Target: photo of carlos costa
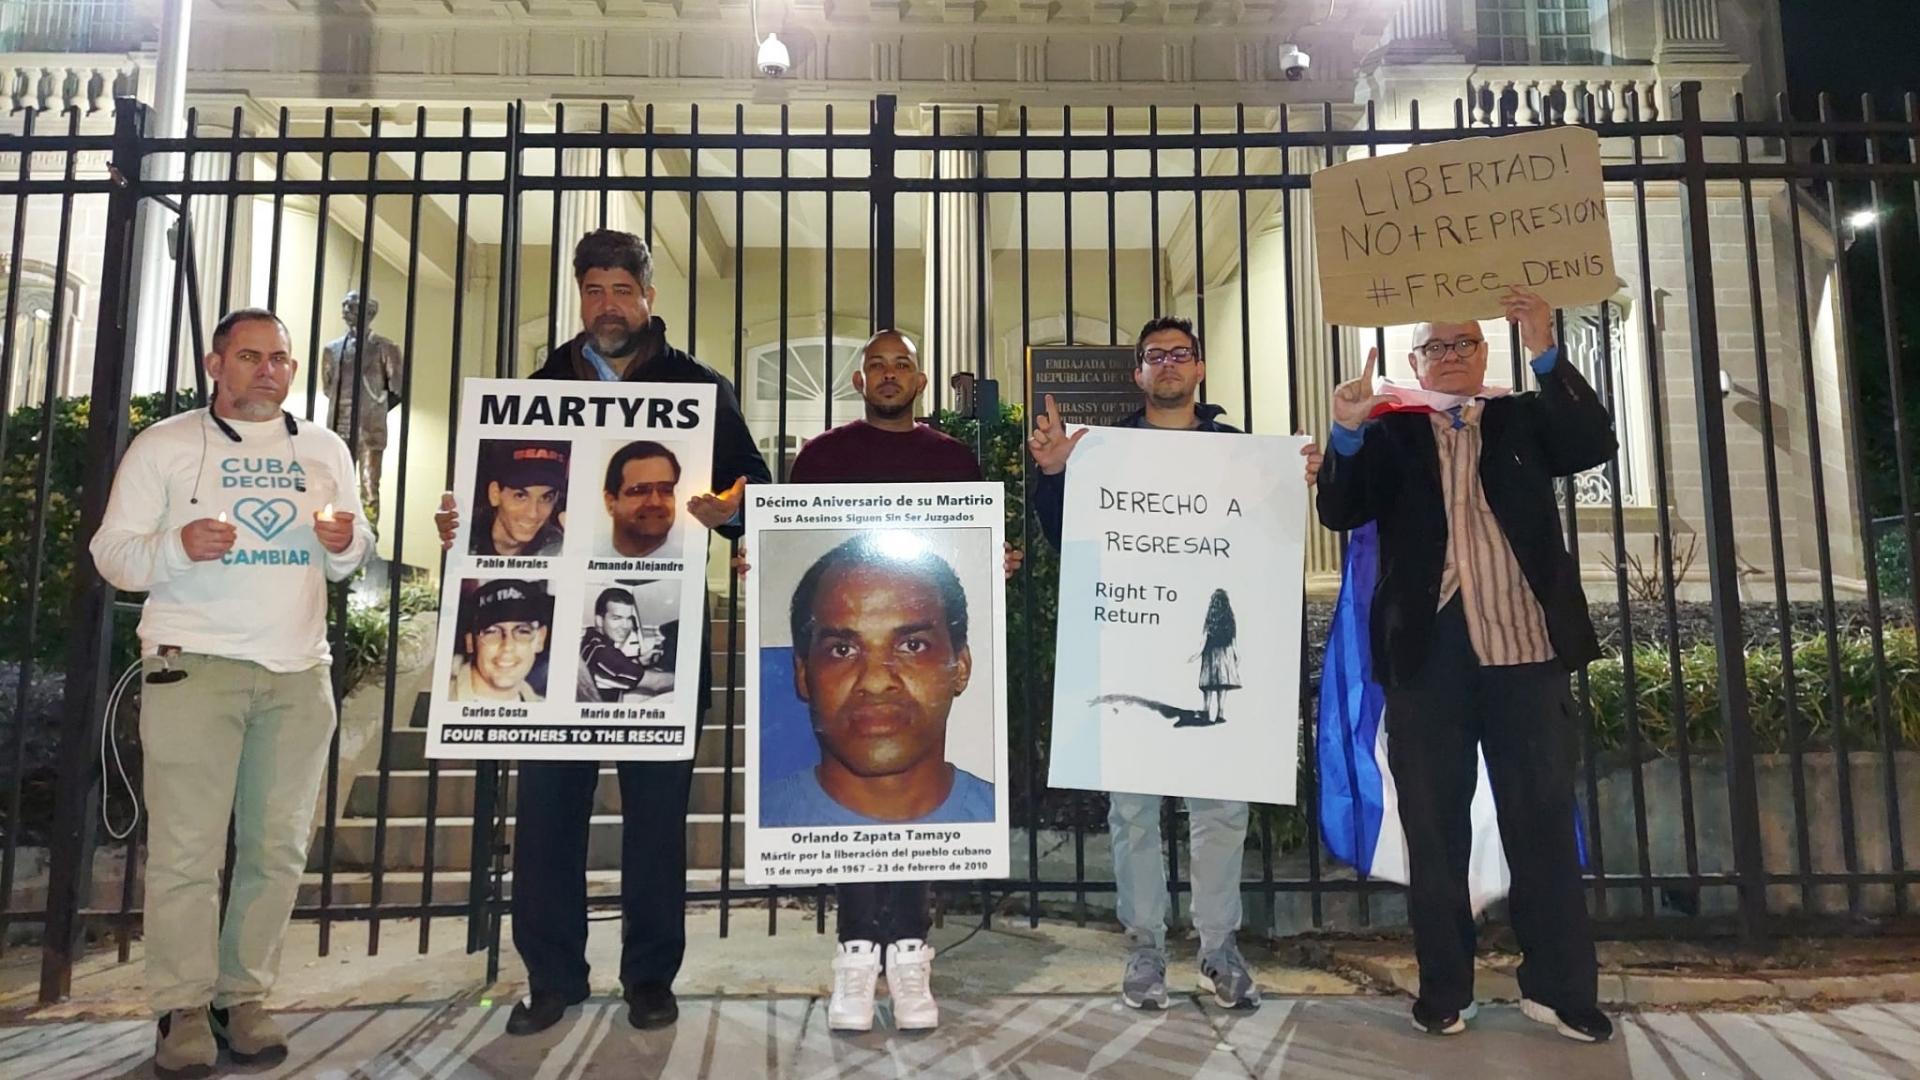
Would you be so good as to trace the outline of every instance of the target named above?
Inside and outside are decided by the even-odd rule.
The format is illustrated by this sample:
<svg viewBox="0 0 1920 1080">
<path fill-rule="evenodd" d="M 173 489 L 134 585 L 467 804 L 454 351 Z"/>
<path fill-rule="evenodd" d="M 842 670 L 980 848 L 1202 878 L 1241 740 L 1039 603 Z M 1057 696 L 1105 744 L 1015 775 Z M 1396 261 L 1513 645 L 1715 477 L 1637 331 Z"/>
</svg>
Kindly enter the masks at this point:
<svg viewBox="0 0 1920 1080">
<path fill-rule="evenodd" d="M 537 665 L 544 672 L 551 631 L 553 601 L 542 583 L 513 579 L 480 580 L 474 590 L 470 623 L 455 645 L 459 655 L 449 686 L 448 700 L 456 702 L 497 701 L 541 702 L 545 697 L 533 682 Z"/>
<path fill-rule="evenodd" d="M 947 761 L 948 723 L 956 699 L 966 692 L 973 672 L 966 592 L 950 563 L 906 534 L 866 533 L 841 543 L 810 565 L 791 596 L 792 690 L 805 706 L 819 750 L 819 763 L 766 783 L 760 807 L 761 827 L 990 822 L 995 818 L 993 784 Z"/>
</svg>

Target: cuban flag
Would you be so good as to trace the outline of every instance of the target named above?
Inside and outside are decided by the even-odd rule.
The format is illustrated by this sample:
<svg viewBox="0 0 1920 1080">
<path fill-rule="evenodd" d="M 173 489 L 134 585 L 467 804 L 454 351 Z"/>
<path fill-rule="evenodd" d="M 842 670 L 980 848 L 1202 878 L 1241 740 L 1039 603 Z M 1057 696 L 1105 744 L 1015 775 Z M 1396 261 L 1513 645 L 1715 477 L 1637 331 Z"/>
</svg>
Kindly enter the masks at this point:
<svg viewBox="0 0 1920 1080">
<path fill-rule="evenodd" d="M 1350 533 L 1340 593 L 1328 637 L 1321 677 L 1318 713 L 1319 811 L 1324 842 L 1334 856 L 1369 877 L 1404 884 L 1409 882 L 1408 851 L 1400 823 L 1394 782 L 1388 764 L 1384 689 L 1371 678 L 1369 619 L 1379 565 L 1377 531 L 1372 523 Z M 1484 756 L 1477 754 L 1478 776 L 1471 808 L 1472 843 L 1467 887 L 1475 914 L 1508 893 L 1510 875 L 1501 842 Z M 1464 400 L 1383 381 L 1379 392 L 1394 395 L 1396 403 L 1383 406 L 1374 415 L 1392 411 L 1437 412 Z M 1484 396 L 1497 396 L 1504 391 L 1489 390 Z"/>
</svg>

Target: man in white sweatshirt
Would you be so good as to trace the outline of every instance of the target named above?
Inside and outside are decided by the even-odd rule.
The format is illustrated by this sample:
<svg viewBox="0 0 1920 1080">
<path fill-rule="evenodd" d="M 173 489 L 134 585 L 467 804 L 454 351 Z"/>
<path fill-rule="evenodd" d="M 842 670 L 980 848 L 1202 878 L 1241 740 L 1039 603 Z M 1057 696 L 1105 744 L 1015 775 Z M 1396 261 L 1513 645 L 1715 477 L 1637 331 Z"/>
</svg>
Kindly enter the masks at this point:
<svg viewBox="0 0 1920 1080">
<path fill-rule="evenodd" d="M 182 413 L 152 426 L 134 439 L 119 467 L 104 520 L 89 546 L 101 576 L 122 591 L 148 593 L 139 629 L 144 659 L 141 722 L 149 832 L 145 882 L 146 985 L 160 1024 L 154 1065 L 162 1077 L 207 1076 L 217 1062 L 217 1039 L 237 1062 L 277 1063 L 286 1056 L 286 1040 L 264 1009 L 305 862 L 316 802 L 336 719 L 327 634 L 327 584 L 355 574 L 372 550 L 373 534 L 358 511 L 355 465 L 343 440 L 320 424 L 299 422 L 282 408 L 298 369 L 284 324 L 268 310 L 243 308 L 221 319 L 203 364 L 215 388 L 210 407 Z M 235 826 L 236 856 L 224 925 L 220 922 L 219 883 L 229 816 Z"/>
</svg>

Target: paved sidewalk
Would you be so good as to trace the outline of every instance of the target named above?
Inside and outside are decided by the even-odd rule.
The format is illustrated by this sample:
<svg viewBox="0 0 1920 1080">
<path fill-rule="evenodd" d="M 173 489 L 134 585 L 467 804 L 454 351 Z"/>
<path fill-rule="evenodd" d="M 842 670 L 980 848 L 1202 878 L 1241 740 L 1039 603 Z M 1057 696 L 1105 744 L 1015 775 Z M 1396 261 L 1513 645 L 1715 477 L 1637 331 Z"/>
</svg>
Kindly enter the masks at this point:
<svg viewBox="0 0 1920 1080">
<path fill-rule="evenodd" d="M 270 1004 L 293 1031 L 294 1057 L 279 1070 L 231 1073 L 282 1077 L 435 1078 L 794 1077 L 992 1077 L 1233 1078 L 1258 1077 L 1499 1080 L 1634 1078 L 1806 1077 L 1920 1080 L 1920 1004 L 1853 1004 L 1832 1011 L 1652 1012 L 1620 1016 L 1620 1037 L 1601 1048 L 1572 1044 L 1505 1005 L 1487 1006 L 1469 1036 L 1443 1040 L 1416 1034 L 1407 1022 L 1408 998 L 1382 994 L 1324 971 L 1290 966 L 1255 942 L 1246 949 L 1269 1001 L 1257 1012 L 1226 1012 L 1201 995 L 1191 942 L 1174 944 L 1169 974 L 1176 1006 L 1164 1015 L 1127 1011 L 1114 1000 L 1125 940 L 1110 929 L 1004 921 L 983 932 L 957 921 L 933 932 L 944 1024 L 935 1033 L 835 1035 L 823 1023 L 833 941 L 805 917 L 783 912 L 778 934 L 767 936 L 766 912 L 736 911 L 732 936 L 719 938 L 716 913 L 696 910 L 689 916 L 689 949 L 681 980 L 683 1019 L 671 1032 L 643 1034 L 630 1029 L 617 996 L 618 922 L 594 922 L 589 933 L 595 1000 L 550 1032 L 520 1040 L 503 1035 L 509 1006 L 524 990 L 524 974 L 509 946 L 498 982 L 485 981 L 485 956 L 466 954 L 461 920 L 436 920 L 422 955 L 415 921 L 389 921 L 372 956 L 365 924 L 335 924 L 329 956 L 319 958 L 314 924 L 296 924 L 286 945 L 282 977 Z M 15 948 L 0 958 L 0 1077 L 48 1080 L 148 1077 L 152 1042 L 136 941 L 131 964 L 116 963 L 112 948 L 94 948 L 76 968 L 73 999 L 50 1009 L 35 1006 L 39 951 Z M 1490 970 L 1482 993 L 1500 993 L 1500 973 Z"/>
<path fill-rule="evenodd" d="M 546 1034 L 522 1039 L 503 1035 L 508 1005 L 444 1004 L 281 1014 L 293 1033 L 291 1059 L 272 1072 L 235 1070 L 232 1075 L 315 1078 L 646 1078 L 929 1078 L 1013 1077 L 1212 1078 L 1511 1080 L 1878 1078 L 1920 1077 L 1920 1004 L 1862 1005 L 1822 1014 L 1653 1014 L 1626 1018 L 1614 1043 L 1595 1047 L 1568 1043 L 1508 1007 L 1489 1008 L 1469 1035 L 1439 1040 L 1410 1030 L 1404 1000 L 1364 997 L 1273 1000 L 1254 1012 L 1230 1013 L 1182 998 L 1164 1015 L 1132 1013 L 1106 995 L 1010 995 L 943 1001 L 943 1025 L 933 1033 L 836 1035 L 825 1030 L 823 1001 L 816 998 L 684 999 L 681 1022 L 673 1031 L 643 1034 L 628 1027 L 619 1001 L 596 999 Z M 153 1029 L 146 1021 L 62 1022 L 0 1028 L 0 1076 L 72 1080 L 147 1076 Z"/>
</svg>

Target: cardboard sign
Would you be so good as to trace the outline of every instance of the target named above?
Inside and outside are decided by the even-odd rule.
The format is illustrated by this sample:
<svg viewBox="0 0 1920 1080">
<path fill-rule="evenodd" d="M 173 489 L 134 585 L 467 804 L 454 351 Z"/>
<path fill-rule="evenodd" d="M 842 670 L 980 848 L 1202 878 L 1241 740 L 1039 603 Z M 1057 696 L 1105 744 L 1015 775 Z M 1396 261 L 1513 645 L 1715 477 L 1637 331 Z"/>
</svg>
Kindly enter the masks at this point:
<svg viewBox="0 0 1920 1080">
<path fill-rule="evenodd" d="M 1475 138 L 1418 147 L 1399 154 L 1357 160 L 1313 174 L 1311 192 L 1325 322 L 1353 326 L 1399 325 L 1426 320 L 1469 321 L 1501 315 L 1500 295 L 1510 286 L 1526 286 L 1558 307 L 1600 303 L 1617 292 L 1597 134 L 1586 128 L 1559 127 L 1494 138 Z"/>
</svg>

